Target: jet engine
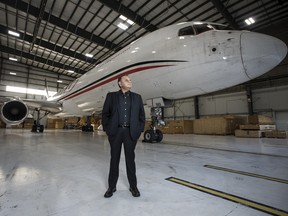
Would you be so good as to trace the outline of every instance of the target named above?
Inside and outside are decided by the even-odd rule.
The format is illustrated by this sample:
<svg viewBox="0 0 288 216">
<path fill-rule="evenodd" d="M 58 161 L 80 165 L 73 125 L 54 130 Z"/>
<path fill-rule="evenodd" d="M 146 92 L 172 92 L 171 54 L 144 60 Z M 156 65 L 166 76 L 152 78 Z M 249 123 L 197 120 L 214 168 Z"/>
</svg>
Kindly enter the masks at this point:
<svg viewBox="0 0 288 216">
<path fill-rule="evenodd" d="M 27 106 L 23 101 L 15 99 L 4 103 L 4 104 L 1 108 L 1 117 L 3 121 L 7 124 L 11 125 L 15 125 L 19 124 L 23 122 L 27 116 L 29 111 Z"/>
</svg>

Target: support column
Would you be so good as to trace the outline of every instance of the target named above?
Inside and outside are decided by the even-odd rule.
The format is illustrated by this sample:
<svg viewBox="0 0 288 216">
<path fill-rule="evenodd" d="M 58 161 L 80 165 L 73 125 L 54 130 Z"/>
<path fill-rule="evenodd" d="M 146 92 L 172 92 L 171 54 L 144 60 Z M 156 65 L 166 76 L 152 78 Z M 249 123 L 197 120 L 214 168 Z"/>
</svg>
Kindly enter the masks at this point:
<svg viewBox="0 0 288 216">
<path fill-rule="evenodd" d="M 246 86 L 246 91 L 248 106 L 248 113 L 249 115 L 253 115 L 254 113 L 253 108 L 253 104 L 252 91 L 250 86 Z"/>
<path fill-rule="evenodd" d="M 194 99 L 194 111 L 195 119 L 199 119 L 200 118 L 199 113 L 199 103 L 198 96 L 195 96 Z"/>
</svg>

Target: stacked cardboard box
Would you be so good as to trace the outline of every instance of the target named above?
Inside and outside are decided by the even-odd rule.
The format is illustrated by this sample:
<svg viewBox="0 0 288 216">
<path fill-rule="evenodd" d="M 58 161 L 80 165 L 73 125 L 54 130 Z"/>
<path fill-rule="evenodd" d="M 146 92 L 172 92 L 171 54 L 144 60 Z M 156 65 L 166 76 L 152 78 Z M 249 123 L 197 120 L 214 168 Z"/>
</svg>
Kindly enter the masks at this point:
<svg viewBox="0 0 288 216">
<path fill-rule="evenodd" d="M 253 116 L 248 116 L 248 124 L 240 125 L 239 129 L 235 130 L 235 136 L 238 137 L 258 138 L 263 137 L 265 136 L 265 132 L 267 131 L 276 130 L 276 126 L 273 121 L 272 117 L 260 115 L 251 115 Z"/>
<path fill-rule="evenodd" d="M 280 130 L 273 130 L 269 131 L 265 131 L 265 137 L 270 138 L 287 138 L 288 136 L 288 131 Z"/>
<path fill-rule="evenodd" d="M 194 125 L 193 123 L 194 128 L 194 132 L 195 134 L 216 135 L 229 135 L 234 134 L 235 129 L 239 127 L 240 124 L 245 124 L 247 121 L 247 116 L 226 115 L 228 116 L 215 116 L 199 119 L 194 120 Z"/>
<path fill-rule="evenodd" d="M 54 119 L 48 118 L 47 121 L 47 129 L 55 129 L 55 124 L 56 120 Z"/>
<path fill-rule="evenodd" d="M 249 117 L 248 115 L 248 120 L 249 124 L 253 124 L 268 125 L 274 124 L 273 118 L 269 116 L 259 115 L 250 115 Z"/>
<path fill-rule="evenodd" d="M 63 129 L 64 127 L 64 119 L 55 119 L 55 129 Z"/>
<path fill-rule="evenodd" d="M 264 132 L 259 130 L 244 130 L 236 129 L 235 132 L 235 136 L 238 137 L 256 138 L 260 138 L 264 136 Z"/>
<path fill-rule="evenodd" d="M 273 125 L 266 125 L 252 124 L 248 124 L 246 125 L 240 125 L 240 129 L 243 130 L 262 130 L 260 131 L 267 130 L 276 130 L 276 125 L 272 124 Z"/>
</svg>

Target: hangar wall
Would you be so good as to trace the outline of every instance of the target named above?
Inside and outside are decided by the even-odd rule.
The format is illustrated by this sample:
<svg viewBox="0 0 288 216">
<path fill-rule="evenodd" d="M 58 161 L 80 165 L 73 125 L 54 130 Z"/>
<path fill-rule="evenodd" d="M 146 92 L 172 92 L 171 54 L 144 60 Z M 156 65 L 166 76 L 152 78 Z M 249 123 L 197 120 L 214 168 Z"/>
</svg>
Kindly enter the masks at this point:
<svg viewBox="0 0 288 216">
<path fill-rule="evenodd" d="M 29 98 L 42 99 L 42 96 L 38 96 L 24 93 L 20 93 L 6 92 L 6 86 L 15 86 L 24 88 L 28 88 L 41 90 L 45 90 L 45 79 L 47 80 L 48 86 L 49 91 L 57 92 L 60 88 L 61 89 L 75 79 L 75 78 L 69 76 L 63 75 L 58 74 L 32 67 L 23 64 L 0 58 L 0 96 L 4 96 L 13 97 L 15 96 L 23 98 Z M 11 73 L 9 72 L 16 73 L 16 75 L 9 74 Z M 56 82 L 61 79 L 62 83 Z"/>
<path fill-rule="evenodd" d="M 256 114 L 269 116 L 273 118 L 276 125 L 279 130 L 288 130 L 288 101 L 287 97 L 288 93 L 288 85 L 276 87 L 252 90 L 253 110 L 255 115 Z M 245 91 L 244 91 L 234 93 L 217 95 L 199 96 L 199 112 L 200 118 L 202 117 L 214 115 L 248 115 L 248 102 L 247 95 Z M 195 113 L 194 98 L 190 98 L 186 99 L 180 100 L 175 101 L 173 106 L 168 108 L 164 108 L 164 119 L 168 120 L 171 119 L 195 119 Z"/>
</svg>

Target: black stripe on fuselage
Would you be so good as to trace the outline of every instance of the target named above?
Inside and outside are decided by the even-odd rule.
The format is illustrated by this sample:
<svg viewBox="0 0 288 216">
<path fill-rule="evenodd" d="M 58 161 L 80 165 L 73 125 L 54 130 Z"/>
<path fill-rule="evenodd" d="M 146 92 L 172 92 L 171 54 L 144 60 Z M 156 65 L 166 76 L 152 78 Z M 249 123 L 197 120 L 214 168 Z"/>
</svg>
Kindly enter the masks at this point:
<svg viewBox="0 0 288 216">
<path fill-rule="evenodd" d="M 84 89 L 89 87 L 103 80 L 107 79 L 107 78 L 116 74 L 122 71 L 130 68 L 133 67 L 141 65 L 149 64 L 154 63 L 163 63 L 180 62 L 188 62 L 184 60 L 157 60 L 155 61 L 146 61 L 140 62 L 126 66 L 115 71 L 93 82 L 88 85 L 85 86 L 81 88 L 76 91 L 72 92 L 69 94 L 65 95 L 65 96 L 60 98 L 57 100 L 58 102 L 64 100 L 69 97 L 78 92 L 84 90 Z"/>
</svg>

